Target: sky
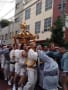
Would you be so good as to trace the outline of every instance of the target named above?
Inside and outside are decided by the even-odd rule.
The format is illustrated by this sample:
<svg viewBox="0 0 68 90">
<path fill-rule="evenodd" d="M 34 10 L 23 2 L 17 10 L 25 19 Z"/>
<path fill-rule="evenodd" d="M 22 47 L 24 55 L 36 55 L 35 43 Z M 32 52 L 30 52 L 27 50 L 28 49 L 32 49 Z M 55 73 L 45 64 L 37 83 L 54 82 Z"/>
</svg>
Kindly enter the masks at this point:
<svg viewBox="0 0 68 90">
<path fill-rule="evenodd" d="M 15 0 L 0 0 L 0 20 L 5 19 L 13 20 L 13 17 L 15 13 Z"/>
</svg>

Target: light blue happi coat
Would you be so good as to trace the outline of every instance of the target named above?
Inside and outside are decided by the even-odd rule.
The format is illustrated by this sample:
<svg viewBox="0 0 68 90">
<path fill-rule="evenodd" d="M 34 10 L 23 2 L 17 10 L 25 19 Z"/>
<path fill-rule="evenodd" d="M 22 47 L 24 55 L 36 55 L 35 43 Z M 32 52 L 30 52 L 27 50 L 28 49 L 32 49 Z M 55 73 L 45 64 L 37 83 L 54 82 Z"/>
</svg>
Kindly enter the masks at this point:
<svg viewBox="0 0 68 90">
<path fill-rule="evenodd" d="M 41 61 L 43 61 L 44 62 L 44 68 L 42 72 L 39 73 L 42 73 L 42 75 L 41 78 L 43 78 L 43 84 L 42 84 L 43 89 L 46 89 L 46 90 L 52 90 L 55 89 L 56 90 L 58 85 L 58 79 L 59 79 L 59 75 L 57 74 L 58 75 L 50 76 L 50 75 L 46 75 L 45 77 L 44 73 L 50 72 L 56 70 L 58 72 L 58 64 L 52 58 L 48 57 L 43 51 L 38 51 L 38 55 Z M 43 77 L 42 77 L 43 76 Z"/>
<path fill-rule="evenodd" d="M 7 48 L 3 49 L 0 49 L 0 55 L 3 54 L 10 52 L 9 51 L 9 49 Z"/>
<path fill-rule="evenodd" d="M 68 72 L 68 52 L 66 52 L 63 56 L 61 60 L 61 67 L 63 71 L 64 72 Z"/>
</svg>

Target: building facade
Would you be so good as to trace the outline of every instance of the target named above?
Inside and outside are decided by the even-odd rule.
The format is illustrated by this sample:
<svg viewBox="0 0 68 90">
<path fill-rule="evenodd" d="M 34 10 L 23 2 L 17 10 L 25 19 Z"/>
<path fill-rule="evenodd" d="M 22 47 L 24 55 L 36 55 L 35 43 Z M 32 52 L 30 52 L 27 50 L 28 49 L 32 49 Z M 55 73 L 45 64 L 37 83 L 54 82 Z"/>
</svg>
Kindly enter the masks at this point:
<svg viewBox="0 0 68 90">
<path fill-rule="evenodd" d="M 22 22 L 22 18 L 23 12 L 22 14 L 23 6 L 23 1 L 21 0 L 16 0 L 16 1 L 15 5 L 16 3 L 15 8 L 15 18 L 14 16 L 15 19 L 10 25 L 4 28 L 0 28 L 0 37 L 1 43 L 5 45 L 8 44 L 12 44 L 13 42 L 13 36 L 19 32 L 20 32 L 20 23 Z M 7 38 L 6 39 L 6 37 L 7 37 Z"/>
<path fill-rule="evenodd" d="M 53 15 L 53 4 L 52 0 L 31 0 L 27 3 L 25 3 L 23 9 L 24 7 L 23 16 L 23 21 L 26 21 L 28 28 L 27 29 L 32 33 L 37 35 L 38 37 L 37 36 L 37 41 L 43 40 L 47 40 L 46 39 L 51 37 L 51 31 L 50 30 L 52 25 Z"/>
<path fill-rule="evenodd" d="M 27 30 L 33 34 L 36 34 L 37 36 L 37 41 L 45 41 L 45 40 L 50 38 L 51 36 L 51 27 L 52 27 L 54 22 L 56 21 L 57 17 L 62 17 L 63 13 L 64 15 L 63 11 L 64 9 L 65 15 L 68 15 L 68 0 L 66 0 L 64 3 L 63 0 L 16 0 L 16 5 L 15 9 L 16 7 L 15 14 L 15 22 L 10 25 L 10 31 L 14 32 L 14 34 L 19 32 L 21 31 L 20 27 L 20 23 L 25 22 L 26 22 L 27 26 Z M 67 41 L 68 39 L 68 33 L 67 35 L 68 31 L 68 27 L 64 27 L 66 28 L 65 31 L 65 37 Z M 8 41 L 9 43 L 9 40 Z"/>
<path fill-rule="evenodd" d="M 23 9 L 23 21 L 27 21 L 26 22 L 28 26 L 28 31 L 29 29 L 31 33 L 36 34 L 38 35 L 37 40 L 38 41 L 42 41 L 47 39 L 51 37 L 51 28 L 58 17 L 59 17 L 63 18 L 63 22 L 65 17 L 66 17 L 66 14 L 68 14 L 68 0 L 27 0 L 25 1 L 29 1 L 28 2 L 24 4 Z M 65 30 L 65 39 L 68 40 L 68 30 L 66 26 L 64 26 Z M 66 22 L 65 20 L 64 24 Z"/>
</svg>

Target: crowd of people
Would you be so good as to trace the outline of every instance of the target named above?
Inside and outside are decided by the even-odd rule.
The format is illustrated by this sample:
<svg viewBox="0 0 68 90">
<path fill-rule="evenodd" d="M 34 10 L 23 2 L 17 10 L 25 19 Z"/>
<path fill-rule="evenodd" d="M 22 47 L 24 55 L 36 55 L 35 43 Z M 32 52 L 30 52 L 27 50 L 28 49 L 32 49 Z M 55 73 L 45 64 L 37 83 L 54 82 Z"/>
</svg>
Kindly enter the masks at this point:
<svg viewBox="0 0 68 90">
<path fill-rule="evenodd" d="M 29 45 L 25 44 L 12 44 L 14 45 L 7 47 L 9 46 L 0 46 L 0 67 L 4 75 L 4 80 L 7 80 L 8 85 L 12 86 L 11 87 L 10 90 L 37 90 L 36 88 L 39 86 L 40 88 L 38 90 L 58 90 L 58 87 L 62 86 L 63 90 L 68 90 L 67 83 L 68 85 L 68 53 L 65 49 L 64 47 L 55 46 L 54 43 L 51 43 L 49 46 L 49 47 L 42 45 L 36 45 L 36 42 L 34 41 L 30 41 Z"/>
</svg>

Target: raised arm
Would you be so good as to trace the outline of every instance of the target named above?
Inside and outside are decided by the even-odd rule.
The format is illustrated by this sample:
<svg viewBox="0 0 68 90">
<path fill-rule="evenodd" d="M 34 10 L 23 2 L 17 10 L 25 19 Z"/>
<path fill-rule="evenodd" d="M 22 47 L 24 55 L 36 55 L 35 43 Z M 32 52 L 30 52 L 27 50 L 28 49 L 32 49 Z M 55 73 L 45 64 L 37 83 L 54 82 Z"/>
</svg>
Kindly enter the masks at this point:
<svg viewBox="0 0 68 90">
<path fill-rule="evenodd" d="M 44 52 L 39 50 L 38 53 L 38 55 L 41 61 L 42 60 L 43 62 L 50 61 L 48 60 L 53 59 L 51 58 L 44 53 Z"/>
</svg>

